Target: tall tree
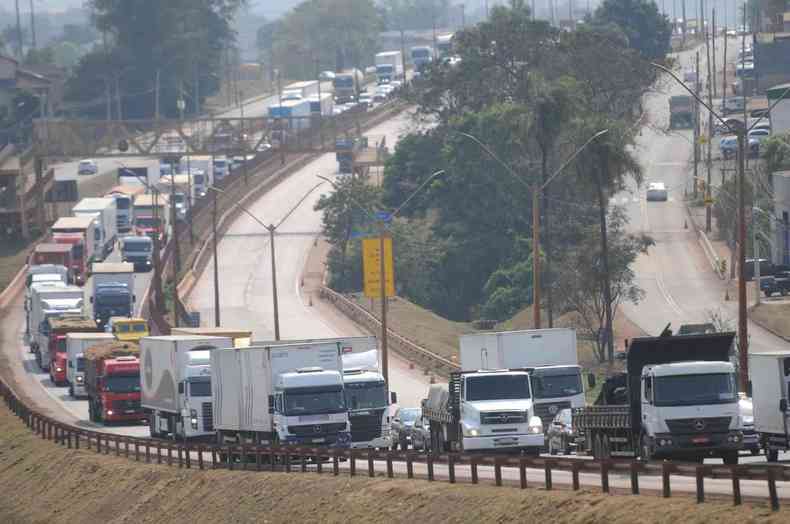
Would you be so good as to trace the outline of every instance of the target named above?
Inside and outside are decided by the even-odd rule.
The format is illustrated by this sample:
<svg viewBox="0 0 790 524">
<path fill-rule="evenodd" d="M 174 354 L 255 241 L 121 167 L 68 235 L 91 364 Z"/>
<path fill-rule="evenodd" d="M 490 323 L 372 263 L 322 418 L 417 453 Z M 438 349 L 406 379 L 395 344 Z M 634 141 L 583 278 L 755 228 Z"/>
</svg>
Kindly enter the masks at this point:
<svg viewBox="0 0 790 524">
<path fill-rule="evenodd" d="M 592 20 L 593 24 L 606 26 L 612 24 L 618 27 L 626 36 L 630 46 L 636 50 L 645 58 L 649 60 L 663 60 L 670 49 L 671 24 L 668 18 L 659 12 L 657 4 L 651 0 L 604 0 L 594 13 Z"/>
</svg>

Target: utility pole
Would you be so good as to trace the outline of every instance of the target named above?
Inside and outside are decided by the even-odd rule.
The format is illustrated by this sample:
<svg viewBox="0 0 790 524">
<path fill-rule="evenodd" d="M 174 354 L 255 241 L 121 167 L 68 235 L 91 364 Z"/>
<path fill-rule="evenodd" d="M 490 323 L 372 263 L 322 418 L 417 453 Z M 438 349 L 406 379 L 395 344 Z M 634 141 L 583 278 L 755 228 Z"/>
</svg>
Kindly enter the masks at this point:
<svg viewBox="0 0 790 524">
<path fill-rule="evenodd" d="M 19 0 L 15 0 L 16 14 L 17 41 L 17 58 L 21 61 L 23 58 L 23 39 L 21 21 L 20 13 Z"/>
<path fill-rule="evenodd" d="M 120 72 L 115 78 L 116 101 L 117 113 L 119 122 L 123 119 L 122 115 L 122 111 L 120 85 L 119 78 L 120 76 Z"/>
<path fill-rule="evenodd" d="M 742 391 L 747 391 L 748 381 L 748 349 L 747 304 L 745 275 L 746 241 L 745 202 L 745 167 L 746 145 L 746 129 L 745 125 L 738 131 L 738 205 L 739 209 L 738 220 L 738 292 L 739 302 L 738 306 L 739 316 L 738 327 L 740 374 Z M 745 50 L 745 31 L 742 40 L 742 50 Z M 744 3 L 744 20 L 746 17 L 746 3 Z M 744 103 L 744 114 L 746 109 Z"/>
<path fill-rule="evenodd" d="M 381 308 L 381 344 L 382 354 L 382 374 L 386 383 L 388 384 L 388 343 L 387 310 L 386 280 L 385 265 L 385 231 L 384 220 L 379 220 L 379 259 L 380 263 L 379 270 Z"/>
<path fill-rule="evenodd" d="M 682 47 L 685 48 L 687 28 L 686 11 L 686 0 L 682 0 L 682 15 L 683 21 L 681 31 L 682 29 Z"/>
<path fill-rule="evenodd" d="M 599 205 L 599 215 L 601 242 L 601 258 L 600 263 L 604 281 L 603 284 L 603 295 L 605 311 L 605 327 L 604 332 L 607 351 L 607 358 L 612 363 L 614 359 L 614 342 L 612 332 L 613 323 L 611 301 L 611 280 L 609 271 L 607 222 L 606 217 L 608 210 L 607 202 L 604 194 L 603 181 L 601 178 L 608 168 L 608 160 L 605 155 L 601 155 L 599 170 L 596 176 L 599 178 L 597 186 Z"/>
<path fill-rule="evenodd" d="M 712 74 L 711 79 L 713 96 L 716 97 L 717 95 L 716 78 L 716 48 L 715 44 L 716 32 L 716 10 L 717 9 L 713 8 L 712 13 L 712 23 L 711 44 L 712 66 Z M 725 48 L 726 46 L 726 40 L 725 42 Z"/>
<path fill-rule="evenodd" d="M 694 103 L 695 112 L 694 110 L 694 145 L 693 143 L 694 163 L 693 195 L 696 200 L 698 190 L 699 179 L 698 166 L 700 158 L 700 120 L 701 112 L 699 103 L 695 98 Z M 701 93 L 700 70 L 700 61 L 699 50 L 696 53 L 696 74 L 695 91 L 699 97 Z"/>
<path fill-rule="evenodd" d="M 461 3 L 463 4 L 460 4 L 461 14 L 461 27 L 462 29 L 465 28 L 466 24 L 465 19 L 465 4 Z"/>
<path fill-rule="evenodd" d="M 37 43 L 36 32 L 35 19 L 34 0 L 30 0 L 30 8 L 31 30 L 32 48 L 35 49 L 37 48 Z"/>
<path fill-rule="evenodd" d="M 153 243 L 154 273 L 153 279 L 155 302 L 159 313 L 164 312 L 164 302 L 162 286 L 162 275 L 160 245 L 160 239 L 159 234 L 154 234 Z M 159 191 L 153 187 L 154 205 L 153 215 L 155 224 L 160 224 L 159 209 Z"/>
<path fill-rule="evenodd" d="M 725 98 L 727 95 L 727 47 L 727 27 L 725 24 L 724 31 L 724 37 L 722 71 L 722 85 L 721 83 L 722 98 Z"/>
<path fill-rule="evenodd" d="M 705 193 L 706 205 L 706 233 L 710 233 L 712 229 L 712 208 L 709 203 L 711 200 L 711 191 L 712 155 L 713 113 L 709 109 L 708 114 L 708 132 L 706 168 L 706 189 Z M 711 51 L 710 40 L 705 32 L 706 49 L 708 54 L 707 68 L 708 90 L 708 107 L 713 108 L 712 97 L 712 86 L 714 76 L 711 69 Z"/>
<path fill-rule="evenodd" d="M 155 119 L 158 120 L 160 119 L 160 76 L 161 70 L 157 69 L 156 73 L 155 82 Z"/>
<path fill-rule="evenodd" d="M 106 109 L 106 119 L 108 122 L 112 120 L 112 113 L 111 96 L 110 81 L 109 77 L 105 77 L 105 87 Z"/>
<path fill-rule="evenodd" d="M 172 233 L 174 245 L 173 270 L 173 319 L 175 327 L 179 327 L 179 318 L 177 305 L 178 299 L 178 293 L 177 289 L 178 277 L 181 267 L 179 243 L 178 233 L 176 225 L 176 219 L 177 217 L 175 199 L 175 172 L 172 170 L 170 177 L 171 184 L 170 201 L 170 206 L 172 229 Z"/>
<path fill-rule="evenodd" d="M 540 194 L 540 188 L 539 184 L 535 184 L 533 191 L 533 236 L 532 243 L 533 300 L 533 325 L 534 329 L 541 329 L 541 314 L 540 307 L 541 303 L 540 290 L 540 232 L 539 228 L 540 218 L 539 206 Z"/>
<path fill-rule="evenodd" d="M 275 340 L 279 342 L 280 338 L 278 300 L 275 257 L 275 231 L 277 226 L 270 224 L 268 227 L 270 238 L 271 260 L 272 284 L 273 310 L 274 318 Z"/>
<path fill-rule="evenodd" d="M 218 257 L 217 250 L 217 193 L 212 191 L 213 200 L 212 221 L 212 238 L 213 258 L 214 272 L 213 270 L 214 286 L 214 297 L 215 327 L 221 326 L 220 319 L 219 283 Z"/>
</svg>

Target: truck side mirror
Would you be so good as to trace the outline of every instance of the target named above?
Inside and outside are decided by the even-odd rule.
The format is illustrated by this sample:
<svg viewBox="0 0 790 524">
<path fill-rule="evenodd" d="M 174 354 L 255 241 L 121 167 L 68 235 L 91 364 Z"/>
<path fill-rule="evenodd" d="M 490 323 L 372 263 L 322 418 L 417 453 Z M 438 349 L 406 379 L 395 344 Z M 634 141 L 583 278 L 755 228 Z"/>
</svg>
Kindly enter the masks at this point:
<svg viewBox="0 0 790 524">
<path fill-rule="evenodd" d="M 779 408 L 780 412 L 785 413 L 787 412 L 788 404 L 787 399 L 780 399 Z"/>
<path fill-rule="evenodd" d="M 94 302 L 94 298 L 92 295 L 90 298 L 90 302 L 92 303 Z"/>
<path fill-rule="evenodd" d="M 395 392 L 390 392 L 390 403 L 393 404 L 397 404 L 397 393 Z"/>
<path fill-rule="evenodd" d="M 178 385 L 178 393 L 180 394 L 184 394 L 185 389 L 184 387 L 184 383 L 182 382 L 181 381 Z"/>
<path fill-rule="evenodd" d="M 753 387 L 752 383 L 753 382 L 749 381 L 747 383 L 747 389 L 746 393 L 748 397 L 752 397 Z"/>
<path fill-rule="evenodd" d="M 596 378 L 594 374 L 589 372 L 588 377 L 588 387 L 593 389 L 596 385 Z"/>
<path fill-rule="evenodd" d="M 273 395 L 269 395 L 268 398 L 268 411 L 270 414 L 274 413 L 274 397 Z"/>
</svg>

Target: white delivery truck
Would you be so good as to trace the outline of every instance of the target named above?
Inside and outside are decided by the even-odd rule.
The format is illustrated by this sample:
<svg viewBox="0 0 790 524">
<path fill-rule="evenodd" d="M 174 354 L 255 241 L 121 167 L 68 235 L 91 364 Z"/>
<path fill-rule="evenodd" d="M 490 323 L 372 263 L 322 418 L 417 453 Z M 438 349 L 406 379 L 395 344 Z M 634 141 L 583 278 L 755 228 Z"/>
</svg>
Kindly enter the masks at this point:
<svg viewBox="0 0 790 524">
<path fill-rule="evenodd" d="M 94 232 L 94 252 L 97 259 L 102 260 L 112 251 L 117 237 L 117 206 L 115 198 L 111 197 L 104 197 L 100 198 L 84 198 L 72 208 L 72 215 L 76 217 L 83 216 L 92 216 L 96 218 L 96 228 Z"/>
<path fill-rule="evenodd" d="M 308 98 L 310 105 L 311 116 L 320 116 L 324 117 L 333 115 L 334 99 L 332 93 L 322 93 L 320 97 L 317 95 L 309 97 Z"/>
<path fill-rule="evenodd" d="M 403 57 L 400 51 L 388 51 L 375 54 L 375 59 L 376 75 L 378 84 L 388 84 L 396 80 L 402 80 L 404 77 L 404 68 Z"/>
<path fill-rule="evenodd" d="M 778 458 L 778 452 L 790 450 L 790 410 L 787 405 L 790 401 L 790 350 L 761 353 L 749 353 L 749 372 L 752 397 L 754 430 L 759 434 L 762 448 L 765 450 L 768 462 L 776 462 Z"/>
<path fill-rule="evenodd" d="M 69 275 L 69 270 L 65 266 L 54 264 L 41 264 L 39 265 L 32 265 L 28 266 L 26 280 L 26 301 L 30 300 L 30 289 L 33 284 L 44 283 L 52 283 L 61 282 L 68 285 Z"/>
<path fill-rule="evenodd" d="M 345 401 L 342 371 L 341 343 L 308 343 L 211 350 L 213 413 L 218 445 L 232 444 L 275 445 L 281 444 L 348 447 L 351 442 L 348 413 Z"/>
<path fill-rule="evenodd" d="M 87 349 L 95 345 L 115 340 L 115 336 L 110 333 L 78 333 L 66 333 L 67 365 L 67 381 L 69 385 L 69 395 L 74 398 L 87 397 L 87 391 L 85 387 L 85 361 L 84 354 Z"/>
<path fill-rule="evenodd" d="M 214 434 L 212 410 L 210 352 L 216 348 L 233 348 L 233 339 L 226 337 L 185 335 L 145 337 L 140 340 L 141 381 L 142 391 L 141 404 L 148 417 L 151 437 L 160 438 L 182 439 L 208 436 Z"/>
<path fill-rule="evenodd" d="M 191 177 L 192 190 L 192 194 L 196 198 L 201 198 L 206 195 L 209 186 L 214 186 L 214 177 L 213 170 L 214 166 L 212 156 L 204 155 L 198 156 L 185 156 L 180 159 L 180 168 L 181 172 Z"/>
<path fill-rule="evenodd" d="M 285 101 L 286 95 L 288 93 L 298 94 L 300 99 L 306 99 L 310 97 L 317 96 L 319 92 L 319 82 L 316 80 L 311 80 L 307 81 L 301 81 L 292 83 L 284 87 L 282 91 L 282 96 Z"/>
<path fill-rule="evenodd" d="M 90 282 L 86 289 L 91 293 L 88 301 L 89 317 L 96 321 L 100 329 L 104 329 L 109 318 L 114 316 L 125 317 L 133 317 L 135 310 L 134 277 L 134 264 L 126 262 L 117 263 L 98 263 L 93 265 L 93 272 L 90 278 Z"/>
<path fill-rule="evenodd" d="M 770 114 L 771 131 L 774 136 L 790 132 L 790 83 L 775 86 L 766 90 L 769 107 L 771 107 Z"/>
<path fill-rule="evenodd" d="M 56 318 L 66 315 L 80 315 L 83 311 L 83 290 L 76 286 L 71 286 L 60 283 L 42 283 L 32 285 L 30 301 L 27 305 L 27 309 L 29 332 L 29 343 L 30 351 L 36 355 L 36 360 L 45 371 L 49 369 L 49 359 L 43 356 L 48 353 L 49 331 L 47 320 L 51 318 Z"/>
<path fill-rule="evenodd" d="M 279 342 L 253 342 L 253 345 L 263 346 L 282 343 L 297 344 L 336 343 L 340 345 L 345 393 L 351 427 L 351 448 L 380 448 L 389 449 L 391 442 L 389 415 L 390 404 L 397 403 L 397 395 L 393 392 L 388 396 L 388 387 L 380 371 L 381 367 L 376 337 L 371 336 L 341 338 L 294 340 Z"/>
<path fill-rule="evenodd" d="M 560 410 L 585 406 L 585 396 L 581 373 L 581 368 L 578 364 L 576 332 L 572 329 L 562 328 L 502 332 L 478 333 L 460 336 L 460 362 L 463 370 L 531 369 L 531 378 L 535 413 L 546 429 Z"/>
</svg>

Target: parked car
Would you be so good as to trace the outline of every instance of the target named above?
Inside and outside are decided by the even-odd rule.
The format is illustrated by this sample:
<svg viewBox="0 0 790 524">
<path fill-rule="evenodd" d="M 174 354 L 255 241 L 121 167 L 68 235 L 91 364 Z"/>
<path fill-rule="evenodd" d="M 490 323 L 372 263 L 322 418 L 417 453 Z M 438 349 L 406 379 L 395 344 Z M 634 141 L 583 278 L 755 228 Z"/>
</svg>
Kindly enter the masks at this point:
<svg viewBox="0 0 790 524">
<path fill-rule="evenodd" d="M 332 71 L 326 70 L 328 71 L 322 71 L 319 76 L 319 80 L 324 81 L 330 81 L 335 79 L 336 74 Z"/>
<path fill-rule="evenodd" d="M 668 201 L 668 192 L 666 187 L 663 182 L 655 182 L 649 184 L 647 189 L 646 196 L 647 201 Z"/>
<path fill-rule="evenodd" d="M 720 149 L 722 156 L 725 160 L 728 160 L 736 157 L 738 149 L 738 144 L 737 137 L 731 135 L 723 137 L 720 141 Z"/>
<path fill-rule="evenodd" d="M 414 424 L 411 428 L 409 433 L 411 437 L 411 443 L 413 449 L 427 452 L 430 451 L 430 433 L 429 420 L 420 414 L 420 416 L 415 420 Z"/>
<path fill-rule="evenodd" d="M 84 159 L 79 162 L 78 167 L 78 175 L 90 175 L 97 174 L 98 168 L 96 161 L 92 159 Z"/>
<path fill-rule="evenodd" d="M 748 132 L 748 136 L 750 140 L 753 138 L 757 140 L 761 144 L 770 137 L 770 130 L 763 128 L 755 128 Z"/>
<path fill-rule="evenodd" d="M 790 272 L 784 271 L 777 271 L 774 275 L 762 277 L 760 279 L 760 288 L 766 297 L 770 297 L 777 293 L 785 297 L 790 291 Z"/>
<path fill-rule="evenodd" d="M 559 411 L 546 431 L 546 435 L 548 450 L 551 455 L 555 455 L 559 453 L 566 455 L 570 454 L 571 449 L 575 447 L 575 442 L 577 435 L 572 426 L 572 413 L 571 409 L 567 408 Z"/>
<path fill-rule="evenodd" d="M 397 449 L 399 445 L 401 449 L 406 450 L 411 440 L 410 431 L 418 417 L 421 417 L 422 412 L 420 408 L 399 408 L 396 412 L 391 423 L 391 433 L 393 449 Z"/>
</svg>

